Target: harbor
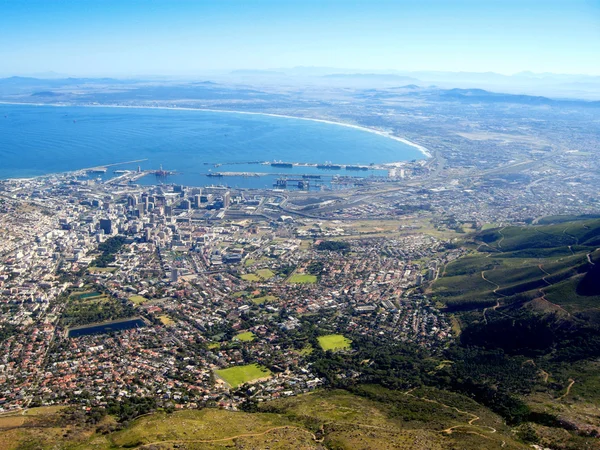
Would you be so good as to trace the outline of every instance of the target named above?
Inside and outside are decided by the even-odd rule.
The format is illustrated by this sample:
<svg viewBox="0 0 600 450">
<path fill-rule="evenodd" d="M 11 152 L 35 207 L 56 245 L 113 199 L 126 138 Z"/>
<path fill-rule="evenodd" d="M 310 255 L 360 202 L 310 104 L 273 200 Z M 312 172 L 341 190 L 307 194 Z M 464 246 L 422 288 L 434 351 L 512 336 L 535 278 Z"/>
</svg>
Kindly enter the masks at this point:
<svg viewBox="0 0 600 450">
<path fill-rule="evenodd" d="M 414 164 L 416 171 L 422 166 L 418 163 L 384 164 L 371 164 L 367 165 L 325 162 L 321 163 L 309 162 L 273 160 L 274 161 L 208 162 L 203 163 L 204 167 L 209 166 L 208 170 L 194 171 L 181 171 L 163 168 L 162 164 L 157 168 L 142 167 L 142 163 L 149 161 L 145 159 L 86 168 L 79 171 L 89 179 L 115 186 L 125 186 L 133 184 L 144 185 L 187 184 L 202 187 L 214 184 L 215 179 L 222 180 L 217 183 L 234 188 L 242 188 L 320 190 L 332 189 L 336 187 L 363 185 L 371 180 L 387 180 L 404 177 L 405 169 L 409 171 Z"/>
</svg>

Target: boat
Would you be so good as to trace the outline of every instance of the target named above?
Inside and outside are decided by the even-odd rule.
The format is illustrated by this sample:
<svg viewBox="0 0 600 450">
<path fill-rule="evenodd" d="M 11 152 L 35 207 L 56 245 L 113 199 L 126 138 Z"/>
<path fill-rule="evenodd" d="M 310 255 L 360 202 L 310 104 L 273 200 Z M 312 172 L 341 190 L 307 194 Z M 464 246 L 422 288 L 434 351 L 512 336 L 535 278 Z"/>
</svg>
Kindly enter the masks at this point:
<svg viewBox="0 0 600 450">
<path fill-rule="evenodd" d="M 341 169 L 341 165 L 331 164 L 332 163 L 329 163 L 325 164 L 317 164 L 317 166 L 315 166 L 319 169 L 336 170 L 337 170 Z"/>
</svg>

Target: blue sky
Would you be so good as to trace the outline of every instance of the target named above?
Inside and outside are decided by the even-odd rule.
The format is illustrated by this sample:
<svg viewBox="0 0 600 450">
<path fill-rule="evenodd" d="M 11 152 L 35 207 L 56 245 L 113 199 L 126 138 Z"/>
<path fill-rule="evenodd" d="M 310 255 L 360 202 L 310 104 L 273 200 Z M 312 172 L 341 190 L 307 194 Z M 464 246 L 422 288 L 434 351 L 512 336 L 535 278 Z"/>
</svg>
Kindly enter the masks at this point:
<svg viewBox="0 0 600 450">
<path fill-rule="evenodd" d="M 123 76 L 146 75 L 193 75 L 211 70 L 260 69 L 301 66 L 321 66 L 370 70 L 435 70 L 513 73 L 526 70 L 537 72 L 600 74 L 600 0 L 422 0 L 418 1 L 388 0 L 211 0 L 165 1 L 99 0 L 0 0 L 0 75 L 31 74 L 53 71 L 71 75 L 102 75 Z"/>
</svg>

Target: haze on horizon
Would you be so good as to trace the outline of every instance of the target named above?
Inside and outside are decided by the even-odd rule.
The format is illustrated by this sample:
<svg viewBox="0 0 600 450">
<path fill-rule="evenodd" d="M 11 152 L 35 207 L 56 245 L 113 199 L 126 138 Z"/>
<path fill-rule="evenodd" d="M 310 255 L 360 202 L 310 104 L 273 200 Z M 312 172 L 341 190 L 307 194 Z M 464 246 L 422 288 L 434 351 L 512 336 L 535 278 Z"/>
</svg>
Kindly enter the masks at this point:
<svg viewBox="0 0 600 450">
<path fill-rule="evenodd" d="M 397 0 L 318 1 L 314 0 L 193 1 L 137 0 L 124 2 L 113 0 L 94 1 L 0 0 L 0 76 L 37 75 L 52 72 L 74 76 L 136 76 L 147 75 L 181 76 L 240 69 L 265 70 L 282 67 L 313 66 L 349 68 L 362 71 L 461 71 L 511 74 L 523 71 L 600 75 L 600 0 L 543 1 L 529 0 L 478 1 L 470 0 L 431 0 L 420 2 Z"/>
</svg>

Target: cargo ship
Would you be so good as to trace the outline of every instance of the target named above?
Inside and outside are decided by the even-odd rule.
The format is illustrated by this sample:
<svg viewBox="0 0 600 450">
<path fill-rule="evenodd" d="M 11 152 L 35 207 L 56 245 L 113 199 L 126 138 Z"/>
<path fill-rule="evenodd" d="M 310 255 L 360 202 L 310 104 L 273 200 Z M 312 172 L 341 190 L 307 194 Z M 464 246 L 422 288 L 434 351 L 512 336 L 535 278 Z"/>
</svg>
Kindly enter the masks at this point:
<svg viewBox="0 0 600 450">
<path fill-rule="evenodd" d="M 87 170 L 88 173 L 97 174 L 103 174 L 107 172 L 107 168 L 103 167 L 98 167 L 96 168 L 92 168 Z"/>
<path fill-rule="evenodd" d="M 336 170 L 337 170 L 341 169 L 341 165 L 332 164 L 328 163 L 329 164 L 317 164 L 317 166 L 315 166 L 319 169 Z"/>
<path fill-rule="evenodd" d="M 365 171 L 369 170 L 369 167 L 367 166 L 349 165 L 348 164 L 345 168 L 346 170 L 359 171 Z"/>
</svg>

